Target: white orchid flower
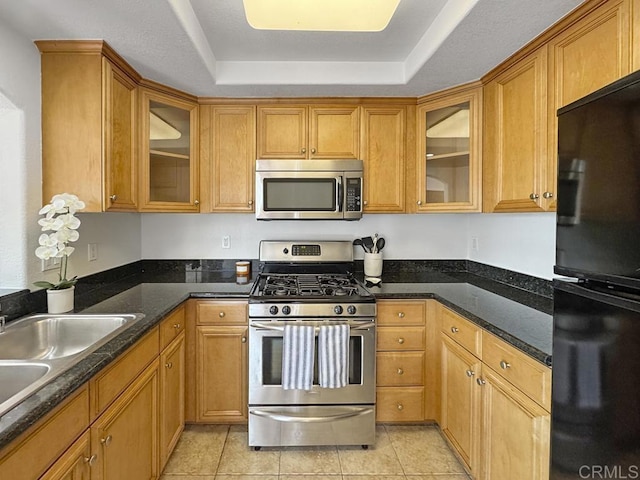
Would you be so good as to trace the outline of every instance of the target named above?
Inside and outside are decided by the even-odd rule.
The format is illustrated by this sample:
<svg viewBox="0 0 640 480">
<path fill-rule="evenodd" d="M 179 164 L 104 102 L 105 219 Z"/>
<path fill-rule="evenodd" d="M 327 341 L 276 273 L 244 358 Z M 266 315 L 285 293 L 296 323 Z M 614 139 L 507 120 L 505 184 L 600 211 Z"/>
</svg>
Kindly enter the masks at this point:
<svg viewBox="0 0 640 480">
<path fill-rule="evenodd" d="M 52 199 L 52 203 L 57 206 L 62 203 L 64 208 L 68 208 L 68 212 L 73 214 L 77 211 L 85 208 L 85 203 L 80 200 L 77 196 L 73 194 L 64 193 L 55 195 Z"/>
<path fill-rule="evenodd" d="M 42 234 L 39 238 L 39 245 L 48 247 L 55 246 L 59 243 L 58 236 L 55 234 Z"/>
<path fill-rule="evenodd" d="M 58 256 L 58 250 L 57 246 L 41 246 L 36 249 L 35 253 L 38 258 L 46 260 Z"/>
<path fill-rule="evenodd" d="M 79 233 L 75 230 L 67 228 L 62 228 L 54 234 L 56 238 L 56 243 L 65 244 L 69 242 L 76 242 L 79 238 Z"/>
<path fill-rule="evenodd" d="M 68 229 L 75 230 L 79 227 L 81 223 L 79 219 L 73 215 L 66 213 L 68 214 L 63 214 L 56 217 L 52 225 L 51 230 L 58 231 L 64 228 Z"/>
<path fill-rule="evenodd" d="M 45 218 L 47 217 L 40 219 L 39 218 L 38 223 L 42 228 L 41 230 L 44 231 L 53 230 L 53 226 L 55 222 L 55 218 Z"/>
<path fill-rule="evenodd" d="M 61 249 L 59 244 L 55 257 L 63 257 L 67 256 L 67 257 L 71 255 L 75 249 L 74 247 L 67 246 L 63 246 Z"/>
</svg>

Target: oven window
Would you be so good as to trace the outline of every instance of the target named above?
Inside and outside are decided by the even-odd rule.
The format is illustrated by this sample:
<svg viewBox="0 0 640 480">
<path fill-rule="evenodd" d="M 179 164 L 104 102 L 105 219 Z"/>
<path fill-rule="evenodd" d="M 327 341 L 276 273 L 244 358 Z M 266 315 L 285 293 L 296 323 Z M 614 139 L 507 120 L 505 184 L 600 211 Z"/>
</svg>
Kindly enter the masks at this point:
<svg viewBox="0 0 640 480">
<path fill-rule="evenodd" d="M 282 385 L 282 359 L 283 337 L 263 337 L 262 340 L 263 369 L 262 374 L 262 385 Z M 351 336 L 349 344 L 349 384 L 354 385 L 362 384 L 362 366 L 363 336 Z M 316 354 L 314 365 L 314 378 L 313 383 L 318 386 L 318 363 Z M 317 336 L 316 338 L 316 353 L 317 351 Z"/>
<path fill-rule="evenodd" d="M 263 182 L 264 194 L 264 211 L 336 211 L 336 178 L 265 178 Z"/>
</svg>

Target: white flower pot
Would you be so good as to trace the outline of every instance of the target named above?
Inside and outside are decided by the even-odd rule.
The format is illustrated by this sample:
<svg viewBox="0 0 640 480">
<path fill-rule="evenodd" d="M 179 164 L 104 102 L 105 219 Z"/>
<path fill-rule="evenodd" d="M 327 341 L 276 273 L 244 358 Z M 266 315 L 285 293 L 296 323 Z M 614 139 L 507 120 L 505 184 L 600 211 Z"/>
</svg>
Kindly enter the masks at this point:
<svg viewBox="0 0 640 480">
<path fill-rule="evenodd" d="M 71 311 L 74 309 L 74 298 L 75 286 L 65 289 L 57 290 L 47 289 L 47 297 L 48 313 L 56 314 L 57 313 L 63 313 Z"/>
</svg>

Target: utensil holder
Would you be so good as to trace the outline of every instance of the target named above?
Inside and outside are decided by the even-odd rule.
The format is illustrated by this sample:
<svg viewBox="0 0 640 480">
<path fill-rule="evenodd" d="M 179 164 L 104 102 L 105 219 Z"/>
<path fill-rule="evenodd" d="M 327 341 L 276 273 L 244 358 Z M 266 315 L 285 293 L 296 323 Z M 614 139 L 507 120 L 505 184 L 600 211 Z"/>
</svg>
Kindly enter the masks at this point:
<svg viewBox="0 0 640 480">
<path fill-rule="evenodd" d="M 382 253 L 370 253 L 364 252 L 364 271 L 365 277 L 380 277 L 382 273 L 383 262 Z"/>
</svg>

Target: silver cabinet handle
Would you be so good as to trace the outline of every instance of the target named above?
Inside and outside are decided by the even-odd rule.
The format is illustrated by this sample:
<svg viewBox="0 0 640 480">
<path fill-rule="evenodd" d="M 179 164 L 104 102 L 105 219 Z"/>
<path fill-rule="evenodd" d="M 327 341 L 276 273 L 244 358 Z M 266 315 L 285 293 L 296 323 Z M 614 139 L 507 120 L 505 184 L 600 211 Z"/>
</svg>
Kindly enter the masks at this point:
<svg viewBox="0 0 640 480">
<path fill-rule="evenodd" d="M 94 454 L 89 457 L 84 457 L 84 462 L 88 464 L 92 468 L 95 464 L 97 460 L 97 456 L 98 455 Z"/>
<path fill-rule="evenodd" d="M 194 202 L 194 206 L 195 204 L 196 206 L 200 204 L 199 200 L 196 199 Z"/>
<path fill-rule="evenodd" d="M 169 369 L 171 369 L 173 366 L 172 362 L 169 362 L 165 364 L 165 367 Z"/>
<path fill-rule="evenodd" d="M 404 408 L 403 404 L 402 403 L 398 403 L 397 405 L 397 409 L 398 411 L 402 411 Z"/>
<path fill-rule="evenodd" d="M 466 370 L 466 375 L 469 377 L 473 377 L 471 376 L 475 375 L 475 372 L 471 370 Z"/>
<path fill-rule="evenodd" d="M 220 312 L 219 313 L 219 317 L 221 318 L 225 317 L 225 313 L 226 312 L 222 311 Z"/>
<path fill-rule="evenodd" d="M 397 342 L 400 344 L 404 344 L 405 341 L 404 338 L 400 337 L 397 340 Z"/>
<path fill-rule="evenodd" d="M 112 437 L 111 435 L 107 435 L 106 437 L 101 439 L 100 442 L 105 446 L 109 446 L 112 441 Z"/>
<path fill-rule="evenodd" d="M 548 191 L 543 193 L 543 198 L 548 199 L 553 198 L 553 193 Z"/>
<path fill-rule="evenodd" d="M 117 198 L 117 195 L 115 194 L 113 194 L 109 196 L 110 200 L 113 202 L 115 202 Z"/>
<path fill-rule="evenodd" d="M 397 374 L 399 375 L 403 375 L 404 371 L 402 368 L 398 368 L 397 370 Z"/>
<path fill-rule="evenodd" d="M 241 340 L 242 343 L 246 343 L 247 342 L 247 338 L 246 337 L 242 337 Z"/>
<path fill-rule="evenodd" d="M 459 332 L 459 329 L 457 327 L 453 326 L 452 328 L 451 326 L 451 332 L 454 333 L 454 334 Z"/>
<path fill-rule="evenodd" d="M 477 381 L 478 385 L 483 386 L 487 383 L 486 382 L 484 379 L 480 378 L 478 378 Z"/>
<path fill-rule="evenodd" d="M 530 199 L 535 200 L 539 198 L 539 194 L 533 193 L 531 193 L 529 197 Z"/>
<path fill-rule="evenodd" d="M 405 313 L 403 312 L 398 312 L 398 316 L 399 318 L 403 318 L 405 317 Z"/>
<path fill-rule="evenodd" d="M 419 200 L 416 202 L 418 206 L 422 205 L 422 201 L 420 200 Z"/>
<path fill-rule="evenodd" d="M 503 360 L 503 361 L 500 362 L 500 367 L 505 370 L 511 367 L 510 363 L 507 362 Z"/>
</svg>

